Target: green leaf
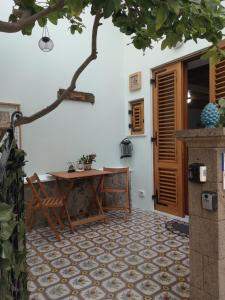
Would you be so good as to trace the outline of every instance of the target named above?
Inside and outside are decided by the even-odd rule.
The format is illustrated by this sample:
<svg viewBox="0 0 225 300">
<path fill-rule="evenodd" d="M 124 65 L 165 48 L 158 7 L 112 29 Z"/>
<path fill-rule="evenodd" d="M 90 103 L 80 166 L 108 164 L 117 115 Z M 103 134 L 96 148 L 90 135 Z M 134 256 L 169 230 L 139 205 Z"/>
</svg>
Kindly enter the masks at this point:
<svg viewBox="0 0 225 300">
<path fill-rule="evenodd" d="M 157 12 L 156 19 L 156 30 L 159 30 L 162 26 L 166 20 L 168 15 L 168 10 L 165 5 L 161 5 L 158 10 Z"/>
<path fill-rule="evenodd" d="M 44 27 L 47 23 L 47 19 L 45 18 L 40 18 L 42 19 L 38 19 L 38 23 L 40 27 Z"/>
<path fill-rule="evenodd" d="M 2 248 L 1 258 L 5 259 L 9 259 L 9 260 L 11 263 L 13 251 L 12 244 L 11 242 L 6 240 L 7 241 L 3 241 L 1 244 Z"/>
<path fill-rule="evenodd" d="M 175 12 L 176 15 L 179 15 L 180 12 L 180 8 L 179 1 L 175 0 L 167 0 L 168 5 L 171 10 Z"/>
<path fill-rule="evenodd" d="M 67 2 L 71 10 L 72 15 L 79 16 L 81 13 L 83 9 L 83 1 L 81 0 L 67 0 Z"/>
<path fill-rule="evenodd" d="M 10 222 L 2 222 L 1 224 L 0 239 L 3 240 L 8 240 L 10 238 L 17 223 L 15 220 L 11 220 Z"/>
<path fill-rule="evenodd" d="M 57 25 L 58 23 L 58 15 L 56 14 L 50 14 L 49 16 L 48 14 L 48 19 L 52 24 Z"/>
<path fill-rule="evenodd" d="M 13 215 L 12 211 L 13 211 L 12 207 L 5 203 L 0 203 L 0 222 L 7 222 L 11 219 Z"/>
<path fill-rule="evenodd" d="M 116 12 L 120 10 L 119 9 L 121 8 L 121 1 L 119 0 L 113 0 L 114 6 Z"/>
<path fill-rule="evenodd" d="M 111 16 L 114 11 L 115 8 L 114 1 L 111 0 L 107 0 L 106 2 L 105 0 L 105 4 L 103 8 L 103 12 L 104 18 L 107 18 Z"/>
<path fill-rule="evenodd" d="M 168 40 L 166 39 L 164 39 L 161 44 L 161 50 L 164 50 L 168 45 Z"/>
</svg>

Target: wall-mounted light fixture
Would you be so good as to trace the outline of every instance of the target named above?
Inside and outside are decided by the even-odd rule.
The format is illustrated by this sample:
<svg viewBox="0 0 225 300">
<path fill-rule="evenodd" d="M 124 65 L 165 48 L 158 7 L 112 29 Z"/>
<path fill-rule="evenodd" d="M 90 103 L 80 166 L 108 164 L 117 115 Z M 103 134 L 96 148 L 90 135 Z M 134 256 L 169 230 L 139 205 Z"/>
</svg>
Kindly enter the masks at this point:
<svg viewBox="0 0 225 300">
<path fill-rule="evenodd" d="M 190 90 L 188 90 L 187 97 L 187 103 L 190 104 L 192 100 L 192 98 Z"/>
</svg>

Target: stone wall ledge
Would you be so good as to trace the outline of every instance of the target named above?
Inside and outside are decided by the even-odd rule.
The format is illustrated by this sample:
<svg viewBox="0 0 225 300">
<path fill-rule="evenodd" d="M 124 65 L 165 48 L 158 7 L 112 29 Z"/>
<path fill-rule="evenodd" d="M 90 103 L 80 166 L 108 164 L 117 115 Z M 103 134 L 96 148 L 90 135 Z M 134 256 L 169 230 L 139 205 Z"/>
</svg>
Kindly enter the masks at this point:
<svg viewBox="0 0 225 300">
<path fill-rule="evenodd" d="M 191 129 L 178 131 L 176 132 L 176 136 L 178 139 L 200 138 L 220 137 L 225 137 L 225 127 L 220 127 L 222 128 L 209 128 Z"/>
</svg>

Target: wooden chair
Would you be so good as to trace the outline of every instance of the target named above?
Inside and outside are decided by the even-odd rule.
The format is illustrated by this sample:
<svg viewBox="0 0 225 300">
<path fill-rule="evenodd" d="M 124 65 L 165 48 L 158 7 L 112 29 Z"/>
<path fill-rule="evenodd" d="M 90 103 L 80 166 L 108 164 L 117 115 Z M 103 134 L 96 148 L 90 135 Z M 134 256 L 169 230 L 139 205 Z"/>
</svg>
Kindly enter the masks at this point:
<svg viewBox="0 0 225 300">
<path fill-rule="evenodd" d="M 103 202 L 103 210 L 106 211 L 121 211 L 125 213 L 125 220 L 127 216 L 127 213 L 131 213 L 130 193 L 129 188 L 129 168 L 114 168 L 104 167 L 103 169 L 104 171 L 108 171 L 113 173 L 112 175 L 108 175 L 103 178 L 102 184 L 101 191 L 103 194 L 102 200 Z M 124 206 L 107 206 L 104 202 L 105 195 L 106 193 L 119 195 L 120 194 L 124 194 L 125 196 Z M 118 176 L 115 174 L 124 174 L 124 186 L 122 186 L 119 182 Z M 110 176 L 113 178 L 113 184 L 109 185 L 107 182 Z"/>
<path fill-rule="evenodd" d="M 64 227 L 62 220 L 60 216 L 61 212 L 59 213 L 58 209 L 62 209 L 67 217 L 69 226 L 71 228 L 71 221 L 66 204 L 66 197 L 59 196 L 55 197 L 50 197 L 46 191 L 45 187 L 40 181 L 38 176 L 35 172 L 34 175 L 26 178 L 28 184 L 32 191 L 32 198 L 28 204 L 27 208 L 26 223 L 29 232 L 31 230 L 33 225 L 35 221 L 35 215 L 38 210 L 42 211 L 42 212 L 48 223 L 50 227 L 55 234 L 57 239 L 60 240 L 60 236 L 56 228 L 57 222 L 63 229 Z M 51 211 L 54 218 L 48 213 Z M 55 218 L 56 222 L 53 221 Z"/>
</svg>

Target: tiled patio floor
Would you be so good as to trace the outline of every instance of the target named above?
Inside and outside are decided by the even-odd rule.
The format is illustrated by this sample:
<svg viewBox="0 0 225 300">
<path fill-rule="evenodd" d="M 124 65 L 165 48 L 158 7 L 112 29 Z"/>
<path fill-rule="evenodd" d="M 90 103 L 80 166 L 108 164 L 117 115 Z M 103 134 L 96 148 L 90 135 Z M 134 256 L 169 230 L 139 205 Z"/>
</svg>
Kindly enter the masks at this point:
<svg viewBox="0 0 225 300">
<path fill-rule="evenodd" d="M 27 235 L 27 246 L 28 250 L 27 261 L 29 268 L 29 289 L 31 293 L 30 300 L 58 299 L 73 300 L 83 299 L 88 300 L 107 300 L 111 299 L 124 300 L 174 300 L 189 299 L 189 274 L 188 257 L 189 251 L 188 238 L 175 235 L 166 230 L 164 224 L 166 217 L 157 213 L 135 210 L 126 222 L 115 214 L 110 215 L 111 220 L 107 223 L 97 223 L 78 227 L 77 231 L 72 233 L 67 229 L 61 232 L 62 240 L 58 242 L 49 228 L 38 229 Z"/>
</svg>

